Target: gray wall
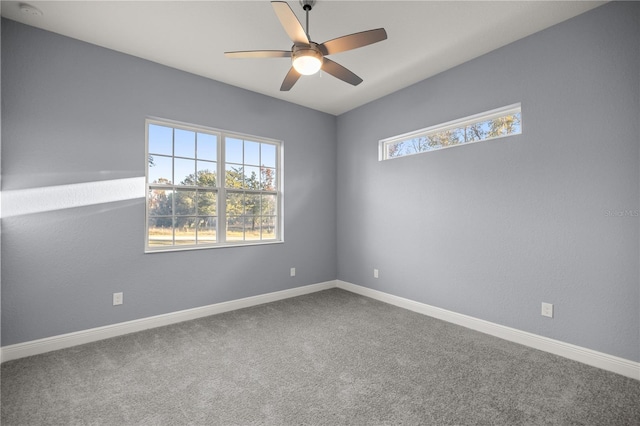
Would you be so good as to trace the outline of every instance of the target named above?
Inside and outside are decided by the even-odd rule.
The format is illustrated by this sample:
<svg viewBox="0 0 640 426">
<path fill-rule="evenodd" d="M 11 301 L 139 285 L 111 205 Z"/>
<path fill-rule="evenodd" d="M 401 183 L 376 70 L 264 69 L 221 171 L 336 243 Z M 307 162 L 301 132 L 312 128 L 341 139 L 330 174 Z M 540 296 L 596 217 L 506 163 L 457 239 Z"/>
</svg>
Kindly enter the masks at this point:
<svg viewBox="0 0 640 426">
<path fill-rule="evenodd" d="M 639 217 L 617 216 L 619 212 L 639 210 L 640 4 L 614 2 L 336 118 L 108 50 L 7 21 L 2 22 L 2 192 L 144 175 L 144 117 L 150 115 L 285 140 L 285 244 L 143 255 L 144 201 L 140 199 L 5 218 L 2 222 L 2 341 L 3 345 L 334 279 L 338 279 L 640 362 Z M 385 162 L 377 162 L 377 140 L 516 102 L 522 102 L 524 135 Z M 540 317 L 540 302 L 555 303 L 554 319 Z M 125 305 L 111 307 L 111 293 L 124 290 Z M 297 267 L 297 278 L 287 276 L 291 266 Z M 380 279 L 373 279 L 372 268 L 380 269 Z"/>
<path fill-rule="evenodd" d="M 2 124 L 2 107 L 0 101 L 0 189 L 2 182 L 2 169 L 1 165 L 2 153 L 2 136 L 1 132 Z M 0 82 L 2 73 L 1 48 L 2 44 L 1 41 L 2 25 L 2 21 L 0 18 Z M 0 270 L 2 270 L 2 234 L 1 223 L 0 226 Z M 2 307 L 0 303 L 0 341 L 1 343 L 2 331 Z M 2 297 L 2 276 L 1 271 L 0 273 L 0 301 L 1 303 Z M 0 203 L 0 223 L 1 221 L 2 213 L 1 202 Z M 2 95 L 1 84 L 0 85 L 0 100 L 2 99 Z M 0 2 L 0 11 L 2 6 Z"/>
<path fill-rule="evenodd" d="M 338 279 L 489 321 L 640 362 L 639 221 L 637 216 L 616 216 L 622 212 L 639 210 L 640 4 L 614 2 L 519 41 L 338 117 Z M 523 135 L 382 162 L 377 161 L 378 140 L 517 102 L 522 102 Z M 541 301 L 555 304 L 555 317 L 551 319 L 540 316 Z M 380 278 L 373 279 L 373 268 L 379 268 Z"/>
<path fill-rule="evenodd" d="M 94 181 L 145 176 L 145 116 L 154 116 L 284 140 L 285 244 L 166 253 L 144 254 L 145 200 L 139 199 L 4 218 L 2 222 L 2 346 L 16 343 L 330 280 L 336 277 L 335 203 L 336 165 L 335 117 L 68 38 L 5 20 L 2 24 L 2 189 L 6 207 L 7 193 L 19 190 Z M 112 307 L 112 292 L 124 291 L 124 305 Z M 297 268 L 297 277 L 289 278 L 289 267 Z"/>
</svg>

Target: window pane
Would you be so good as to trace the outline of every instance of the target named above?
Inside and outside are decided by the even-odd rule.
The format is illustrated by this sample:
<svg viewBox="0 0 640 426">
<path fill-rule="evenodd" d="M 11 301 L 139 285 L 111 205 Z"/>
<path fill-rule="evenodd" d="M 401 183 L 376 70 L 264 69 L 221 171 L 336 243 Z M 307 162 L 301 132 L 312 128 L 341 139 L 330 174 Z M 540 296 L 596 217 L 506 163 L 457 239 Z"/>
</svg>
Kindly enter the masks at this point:
<svg viewBox="0 0 640 426">
<path fill-rule="evenodd" d="M 195 158 L 195 132 L 179 129 L 175 129 L 175 133 L 174 135 L 175 139 L 174 156 L 184 157 Z"/>
<path fill-rule="evenodd" d="M 227 162 L 241 164 L 243 163 L 243 141 L 238 139 L 232 138 L 226 138 L 225 149 L 225 161 Z"/>
<path fill-rule="evenodd" d="M 226 212 L 228 216 L 239 216 L 244 214 L 244 194 L 240 193 L 227 193 L 226 206 Z"/>
<path fill-rule="evenodd" d="M 198 244 L 204 244 L 213 243 L 217 242 L 217 231 L 216 233 L 217 217 L 199 217 L 198 220 L 197 234 Z"/>
<path fill-rule="evenodd" d="M 175 217 L 175 245 L 192 245 L 196 243 L 196 217 Z"/>
<path fill-rule="evenodd" d="M 201 215 L 216 216 L 216 209 L 217 193 L 213 191 L 198 191 L 198 195 L 197 214 Z"/>
<path fill-rule="evenodd" d="M 243 168 L 242 166 L 232 165 L 227 164 L 225 172 L 225 186 L 228 188 L 243 188 L 244 181 Z"/>
<path fill-rule="evenodd" d="M 226 236 L 228 241 L 235 241 L 244 240 L 244 221 L 243 217 L 235 216 L 231 216 L 227 218 Z"/>
<path fill-rule="evenodd" d="M 272 168 L 261 167 L 261 189 L 269 191 L 272 191 L 276 189 L 276 170 Z"/>
<path fill-rule="evenodd" d="M 173 155 L 173 148 L 172 144 L 173 138 L 173 128 L 150 124 L 148 130 L 149 145 L 148 150 L 149 154 L 156 154 Z"/>
<path fill-rule="evenodd" d="M 189 185 L 194 186 L 196 185 L 195 178 L 195 165 L 196 161 L 194 160 L 175 158 L 174 162 L 175 172 L 174 176 L 176 185 Z"/>
<path fill-rule="evenodd" d="M 250 215 L 260 215 L 261 213 L 260 194 L 245 194 L 244 200 L 245 208 L 245 214 Z"/>
<path fill-rule="evenodd" d="M 148 222 L 149 226 L 148 232 L 149 238 L 149 246 L 160 246 L 173 245 L 173 234 L 172 217 L 160 217 L 158 218 L 149 218 Z"/>
<path fill-rule="evenodd" d="M 255 216 L 251 215 L 245 217 L 245 240 L 261 240 L 260 224 L 261 226 L 261 219 L 259 216 Z"/>
<path fill-rule="evenodd" d="M 262 220 L 261 227 L 262 235 L 262 239 L 275 239 L 276 235 L 276 231 L 275 224 L 276 222 L 275 217 L 263 217 Z"/>
<path fill-rule="evenodd" d="M 156 183 L 165 184 L 172 184 L 172 157 L 167 157 L 155 155 L 150 155 L 149 160 L 148 175 L 149 183 L 158 184 Z"/>
<path fill-rule="evenodd" d="M 196 190 L 176 190 L 175 197 L 175 215 L 196 215 Z"/>
<path fill-rule="evenodd" d="M 154 189 L 150 189 L 148 199 L 148 210 L 150 216 L 172 215 L 172 190 Z"/>
<path fill-rule="evenodd" d="M 244 146 L 244 164 L 251 165 L 260 166 L 260 143 L 248 141 L 245 141 Z"/>
<path fill-rule="evenodd" d="M 414 139 L 409 140 L 405 146 L 405 150 L 410 153 L 415 153 L 427 151 L 430 149 L 430 143 L 438 143 L 432 141 L 425 137 L 412 138 Z"/>
<path fill-rule="evenodd" d="M 261 163 L 260 165 L 273 168 L 276 167 L 276 145 L 261 143 Z"/>
<path fill-rule="evenodd" d="M 486 138 L 486 134 L 488 130 L 488 122 L 483 122 L 475 123 L 465 127 L 465 140 L 469 142 L 479 141 Z"/>
<path fill-rule="evenodd" d="M 213 162 L 205 161 L 197 161 L 197 180 L 196 182 L 197 186 L 215 187 L 217 183 L 216 177 L 217 169 L 217 164 Z"/>
<path fill-rule="evenodd" d="M 461 143 L 466 143 L 465 139 L 464 128 L 459 128 L 451 131 L 449 135 L 449 141 L 450 145 L 460 144 Z"/>
<path fill-rule="evenodd" d="M 275 215 L 276 213 L 277 199 L 277 195 L 266 194 L 262 194 L 261 215 Z"/>
<path fill-rule="evenodd" d="M 518 133 L 520 133 L 520 113 L 516 114 L 508 115 L 491 120 L 489 133 L 489 137 L 496 137 L 508 135 Z"/>
<path fill-rule="evenodd" d="M 244 171 L 244 184 L 245 188 L 256 190 L 260 189 L 260 168 L 252 166 L 245 166 Z"/>
<path fill-rule="evenodd" d="M 517 113 L 513 115 L 513 134 L 517 134 L 522 132 L 521 124 L 522 126 L 521 117 L 521 113 Z"/>
<path fill-rule="evenodd" d="M 197 158 L 204 160 L 217 161 L 217 136 L 203 133 L 197 133 Z"/>
</svg>

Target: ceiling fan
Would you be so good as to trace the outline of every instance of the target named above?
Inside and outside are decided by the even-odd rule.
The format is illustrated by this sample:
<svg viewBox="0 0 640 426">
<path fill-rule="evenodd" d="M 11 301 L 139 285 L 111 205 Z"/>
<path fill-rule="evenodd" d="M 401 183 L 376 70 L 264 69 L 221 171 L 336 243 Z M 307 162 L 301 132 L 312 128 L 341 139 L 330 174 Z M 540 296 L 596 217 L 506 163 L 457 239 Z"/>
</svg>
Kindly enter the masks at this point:
<svg viewBox="0 0 640 426">
<path fill-rule="evenodd" d="M 225 56 L 232 58 L 292 58 L 292 65 L 279 90 L 288 92 L 302 75 L 310 75 L 322 70 L 339 79 L 355 86 L 360 84 L 363 80 L 345 67 L 327 58 L 326 56 L 366 46 L 387 39 L 386 31 L 381 28 L 355 33 L 330 40 L 319 44 L 310 40 L 309 31 L 309 14 L 316 2 L 315 0 L 299 0 L 306 13 L 306 32 L 286 1 L 272 1 L 271 4 L 285 31 L 294 44 L 290 50 L 266 50 L 225 52 Z"/>
</svg>

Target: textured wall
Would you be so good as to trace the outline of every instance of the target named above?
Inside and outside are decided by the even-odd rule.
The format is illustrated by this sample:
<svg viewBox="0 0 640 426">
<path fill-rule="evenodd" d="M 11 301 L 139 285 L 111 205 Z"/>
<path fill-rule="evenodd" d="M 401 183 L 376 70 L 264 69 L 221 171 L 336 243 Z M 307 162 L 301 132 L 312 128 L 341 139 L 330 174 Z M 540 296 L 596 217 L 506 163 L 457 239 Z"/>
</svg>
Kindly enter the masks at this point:
<svg viewBox="0 0 640 426">
<path fill-rule="evenodd" d="M 639 147 L 640 3 L 611 3 L 531 36 L 338 117 L 338 279 L 472 316 L 640 362 L 639 221 Z M 377 141 L 384 138 L 522 101 L 523 135 L 382 162 L 377 161 Z M 540 316 L 541 301 L 555 304 L 555 317 L 551 319 Z M 373 279 L 373 268 L 379 268 L 381 278 Z"/>
<path fill-rule="evenodd" d="M 166 253 L 143 254 L 145 214 L 143 198 L 28 214 L 13 214 L 2 219 L 2 345 L 7 345 L 54 335 L 336 279 L 335 207 L 335 117 L 233 87 L 119 53 L 5 20 L 2 25 L 2 185 L 4 205 L 11 213 L 30 207 L 9 204 L 25 188 L 45 192 L 47 187 L 145 176 L 145 116 L 153 116 L 284 140 L 285 244 Z M 76 192 L 74 187 L 59 188 L 70 202 L 81 203 L 86 194 Z M 112 307 L 112 292 L 124 291 L 124 305 Z M 297 268 L 297 277 L 289 277 L 289 267 Z"/>
</svg>

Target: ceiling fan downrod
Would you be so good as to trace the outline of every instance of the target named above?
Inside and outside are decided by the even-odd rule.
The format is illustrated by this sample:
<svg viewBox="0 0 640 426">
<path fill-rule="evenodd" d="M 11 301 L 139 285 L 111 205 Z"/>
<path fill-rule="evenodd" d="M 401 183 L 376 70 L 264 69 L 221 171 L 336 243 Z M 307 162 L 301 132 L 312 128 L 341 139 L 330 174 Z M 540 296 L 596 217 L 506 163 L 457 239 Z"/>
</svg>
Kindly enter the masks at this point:
<svg viewBox="0 0 640 426">
<path fill-rule="evenodd" d="M 309 13 L 312 9 L 316 2 L 316 0 L 300 0 L 300 4 L 301 4 L 306 13 L 306 33 L 308 38 L 311 39 L 309 29 Z"/>
</svg>

